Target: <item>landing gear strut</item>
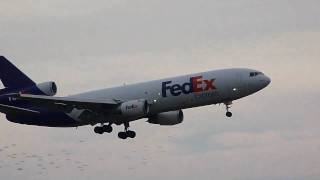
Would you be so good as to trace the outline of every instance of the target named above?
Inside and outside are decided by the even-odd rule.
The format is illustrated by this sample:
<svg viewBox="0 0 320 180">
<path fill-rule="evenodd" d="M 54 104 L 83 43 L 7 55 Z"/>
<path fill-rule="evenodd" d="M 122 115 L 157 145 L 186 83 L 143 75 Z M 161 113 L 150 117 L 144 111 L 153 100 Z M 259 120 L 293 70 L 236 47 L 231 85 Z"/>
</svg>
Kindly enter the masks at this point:
<svg viewBox="0 0 320 180">
<path fill-rule="evenodd" d="M 233 113 L 232 115 L 232 112 L 230 112 L 230 107 L 231 109 L 232 102 L 230 101 L 231 102 L 227 102 L 223 103 L 226 105 L 226 111 L 227 109 L 226 116 L 228 117 L 232 117 Z"/>
<path fill-rule="evenodd" d="M 118 133 L 118 137 L 121 139 L 127 139 L 128 137 L 130 138 L 134 138 L 136 137 L 136 133 L 133 131 L 128 130 L 129 128 L 130 127 L 128 122 L 124 123 L 125 128 L 124 131 L 125 132 L 120 132 Z"/>
<path fill-rule="evenodd" d="M 110 125 L 112 124 L 105 125 L 101 124 L 101 126 L 97 126 L 94 128 L 94 132 L 98 134 L 109 133 L 111 133 L 113 130 L 112 126 Z"/>
</svg>

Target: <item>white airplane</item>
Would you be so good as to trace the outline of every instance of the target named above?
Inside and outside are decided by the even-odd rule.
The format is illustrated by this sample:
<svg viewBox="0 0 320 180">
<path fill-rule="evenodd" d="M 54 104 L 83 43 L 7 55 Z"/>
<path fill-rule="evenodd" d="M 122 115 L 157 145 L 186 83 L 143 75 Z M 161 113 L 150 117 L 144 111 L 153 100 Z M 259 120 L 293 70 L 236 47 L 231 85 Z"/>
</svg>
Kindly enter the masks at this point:
<svg viewBox="0 0 320 180">
<path fill-rule="evenodd" d="M 4 113 L 9 121 L 22 124 L 31 125 L 53 127 L 75 127 L 87 125 L 99 125 L 94 128 L 94 132 L 100 134 L 113 132 L 112 125 L 124 125 L 124 131 L 117 134 L 120 139 L 135 138 L 136 132 L 129 130 L 129 123 L 136 120 L 147 118 L 148 123 L 162 125 L 175 125 L 183 122 L 184 117 L 182 109 L 190 108 L 215 104 L 225 104 L 226 108 L 226 116 L 231 117 L 230 107 L 233 101 L 255 93 L 269 85 L 271 81 L 270 78 L 259 71 L 248 69 L 226 69 L 193 74 L 141 83 L 83 93 L 66 97 L 53 97 L 57 92 L 57 85 L 53 82 L 49 82 L 38 84 L 34 82 L 12 64 L 4 57 L 0 56 L 0 78 L 5 88 L 0 90 L 0 112 Z"/>
</svg>

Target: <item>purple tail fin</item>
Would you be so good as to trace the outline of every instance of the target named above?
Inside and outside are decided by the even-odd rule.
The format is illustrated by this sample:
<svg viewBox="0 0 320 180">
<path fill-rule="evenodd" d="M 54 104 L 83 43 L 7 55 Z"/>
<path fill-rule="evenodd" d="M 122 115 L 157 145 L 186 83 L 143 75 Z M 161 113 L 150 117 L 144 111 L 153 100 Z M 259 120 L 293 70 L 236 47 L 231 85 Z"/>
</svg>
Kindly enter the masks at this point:
<svg viewBox="0 0 320 180">
<path fill-rule="evenodd" d="M 8 89 L 17 89 L 25 87 L 27 87 L 35 85 L 35 83 L 28 77 L 15 66 L 4 57 L 2 56 L 0 56 L 0 79 L 7 90 Z"/>
</svg>

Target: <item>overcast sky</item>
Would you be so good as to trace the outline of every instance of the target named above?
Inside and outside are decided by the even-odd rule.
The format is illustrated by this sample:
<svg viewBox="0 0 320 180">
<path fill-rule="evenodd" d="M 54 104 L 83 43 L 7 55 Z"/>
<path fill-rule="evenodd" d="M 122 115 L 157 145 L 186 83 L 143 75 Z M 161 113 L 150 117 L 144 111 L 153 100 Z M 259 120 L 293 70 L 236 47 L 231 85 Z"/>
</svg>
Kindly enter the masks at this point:
<svg viewBox="0 0 320 180">
<path fill-rule="evenodd" d="M 234 116 L 231 120 L 225 117 L 225 110 L 223 106 L 211 106 L 186 110 L 184 124 L 171 127 L 161 127 L 141 121 L 132 124 L 132 128 L 137 131 L 137 139 L 122 141 L 117 138 L 117 133 L 122 127 L 115 128 L 114 134 L 101 136 L 93 133 L 93 128 L 88 126 L 75 129 L 33 127 L 10 123 L 1 114 L 0 119 L 0 179 L 12 180 L 19 179 L 31 180 L 42 179 L 52 180 L 61 179 L 110 179 L 119 180 L 131 178 L 136 180 L 153 179 L 184 179 L 188 180 L 201 179 L 209 180 L 214 179 L 241 180 L 256 179 L 269 180 L 320 179 L 320 167 L 320 123 L 318 114 L 320 105 L 320 81 L 319 77 L 320 53 L 320 1 L 314 0 L 135 0 L 4 0 L 0 1 L 0 54 L 5 56 L 37 82 L 54 81 L 59 85 L 59 97 L 84 91 L 184 74 L 229 67 L 246 67 L 261 70 L 272 78 L 272 84 L 264 90 L 252 96 L 235 102 L 232 109 Z"/>
</svg>

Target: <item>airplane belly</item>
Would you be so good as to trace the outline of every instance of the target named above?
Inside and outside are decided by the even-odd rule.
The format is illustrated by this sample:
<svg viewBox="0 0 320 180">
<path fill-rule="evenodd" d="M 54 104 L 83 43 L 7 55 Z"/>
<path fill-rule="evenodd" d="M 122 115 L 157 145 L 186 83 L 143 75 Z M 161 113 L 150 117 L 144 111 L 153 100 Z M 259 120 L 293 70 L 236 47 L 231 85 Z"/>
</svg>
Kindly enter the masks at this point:
<svg viewBox="0 0 320 180">
<path fill-rule="evenodd" d="M 20 124 L 31 125 L 39 126 L 52 127 L 75 127 L 80 126 L 79 122 L 75 121 L 71 118 L 66 115 L 67 114 L 56 112 L 52 112 L 48 113 L 43 113 L 39 115 L 30 116 L 22 115 L 7 114 L 6 117 L 8 121 Z"/>
</svg>

